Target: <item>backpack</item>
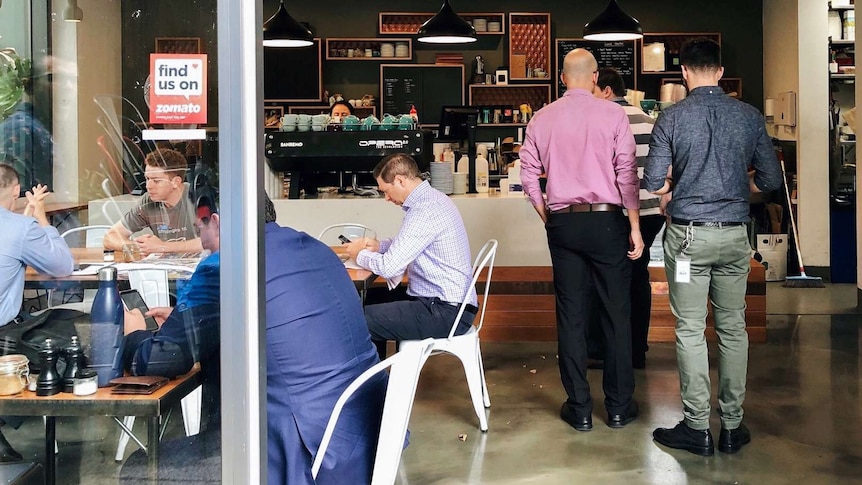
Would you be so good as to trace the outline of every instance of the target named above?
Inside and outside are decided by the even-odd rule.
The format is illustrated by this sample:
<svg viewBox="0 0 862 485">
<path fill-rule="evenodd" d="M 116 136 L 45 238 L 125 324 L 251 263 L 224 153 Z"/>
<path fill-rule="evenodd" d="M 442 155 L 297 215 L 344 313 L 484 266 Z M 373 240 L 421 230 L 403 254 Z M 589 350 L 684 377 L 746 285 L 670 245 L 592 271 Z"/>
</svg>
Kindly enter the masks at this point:
<svg viewBox="0 0 862 485">
<path fill-rule="evenodd" d="M 22 354 L 28 358 L 31 371 L 35 373 L 40 371 L 38 353 L 46 339 L 51 338 L 54 348 L 63 349 L 70 345 L 72 336 L 77 335 L 76 324 L 90 324 L 90 318 L 88 314 L 79 311 L 67 309 L 48 309 L 40 314 L 18 323 L 10 323 L 0 328 L 0 341 L 4 341 L 6 346 L 11 346 L 14 341 L 15 350 L 9 353 Z M 66 364 L 62 363 L 58 368 L 61 373 Z"/>
</svg>

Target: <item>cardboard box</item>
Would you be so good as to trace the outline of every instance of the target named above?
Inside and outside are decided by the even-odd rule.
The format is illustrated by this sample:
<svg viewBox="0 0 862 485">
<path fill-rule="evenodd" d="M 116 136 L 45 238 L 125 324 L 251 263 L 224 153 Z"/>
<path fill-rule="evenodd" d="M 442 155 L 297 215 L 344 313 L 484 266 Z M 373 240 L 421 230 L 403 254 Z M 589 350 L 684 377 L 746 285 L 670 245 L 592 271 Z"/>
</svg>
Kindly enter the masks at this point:
<svg viewBox="0 0 862 485">
<path fill-rule="evenodd" d="M 526 55 L 522 54 L 512 54 L 511 56 L 510 77 L 514 79 L 525 78 L 527 77 L 526 70 Z"/>
<path fill-rule="evenodd" d="M 788 247 L 787 234 L 757 234 L 757 251 L 761 257 L 761 262 L 765 268 L 765 281 L 780 281 L 785 279 L 787 274 L 787 255 Z"/>
</svg>

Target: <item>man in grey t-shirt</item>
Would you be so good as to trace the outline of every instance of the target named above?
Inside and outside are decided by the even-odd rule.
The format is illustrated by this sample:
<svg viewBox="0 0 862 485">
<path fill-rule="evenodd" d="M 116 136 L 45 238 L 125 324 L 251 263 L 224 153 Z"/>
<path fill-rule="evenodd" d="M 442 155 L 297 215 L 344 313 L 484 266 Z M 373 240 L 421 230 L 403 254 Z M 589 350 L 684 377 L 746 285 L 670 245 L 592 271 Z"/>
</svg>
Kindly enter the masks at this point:
<svg viewBox="0 0 862 485">
<path fill-rule="evenodd" d="M 201 252 L 202 248 L 199 238 L 195 234 L 194 224 L 195 220 L 194 207 L 189 197 L 189 186 L 182 181 L 188 166 L 185 157 L 177 151 L 168 149 L 158 149 L 146 156 L 145 163 L 145 173 L 147 192 L 141 199 L 137 205 L 109 230 L 104 239 L 104 245 L 106 249 L 120 250 L 126 244 L 136 243 L 144 255 L 163 252 Z M 141 235 L 131 240 L 132 235 L 147 228 L 151 230 L 152 234 Z"/>
</svg>

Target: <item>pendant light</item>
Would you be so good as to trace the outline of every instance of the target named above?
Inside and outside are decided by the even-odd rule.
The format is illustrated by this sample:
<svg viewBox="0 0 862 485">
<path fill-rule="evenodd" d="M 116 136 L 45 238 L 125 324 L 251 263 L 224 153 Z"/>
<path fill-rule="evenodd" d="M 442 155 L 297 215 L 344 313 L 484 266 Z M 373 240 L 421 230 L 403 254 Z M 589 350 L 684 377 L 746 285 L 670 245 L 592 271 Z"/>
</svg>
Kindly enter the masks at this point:
<svg viewBox="0 0 862 485">
<path fill-rule="evenodd" d="M 475 42 L 476 40 L 474 27 L 455 12 L 450 5 L 449 0 L 445 0 L 439 12 L 426 22 L 422 24 L 417 33 L 419 42 L 427 43 L 450 44 Z"/>
<path fill-rule="evenodd" d="M 616 0 L 610 0 L 606 9 L 595 18 L 584 26 L 583 37 L 588 40 L 607 41 L 631 40 L 643 38 L 643 30 L 638 20 L 624 12 L 618 5 Z"/>
<path fill-rule="evenodd" d="M 64 10 L 63 15 L 64 20 L 68 22 L 81 22 L 83 19 L 83 12 L 81 8 L 77 5 L 77 0 L 68 0 L 67 5 Z"/>
<path fill-rule="evenodd" d="M 305 47 L 313 44 L 313 35 L 311 31 L 291 17 L 286 10 L 284 4 L 284 0 L 281 0 L 279 7 L 275 14 L 264 23 L 263 32 L 263 46 L 268 47 Z"/>
</svg>

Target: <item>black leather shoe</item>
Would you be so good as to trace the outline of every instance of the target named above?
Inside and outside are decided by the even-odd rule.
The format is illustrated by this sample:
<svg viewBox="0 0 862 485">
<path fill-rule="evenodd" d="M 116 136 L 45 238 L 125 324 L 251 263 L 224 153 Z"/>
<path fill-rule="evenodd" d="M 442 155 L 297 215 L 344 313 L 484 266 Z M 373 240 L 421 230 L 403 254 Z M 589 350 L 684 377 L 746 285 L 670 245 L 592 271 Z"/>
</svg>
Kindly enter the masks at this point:
<svg viewBox="0 0 862 485">
<path fill-rule="evenodd" d="M 20 461 L 23 459 L 22 455 L 12 448 L 11 444 L 7 441 L 4 435 L 0 431 L 0 462 L 15 462 Z"/>
<path fill-rule="evenodd" d="M 738 428 L 731 430 L 722 428 L 719 439 L 719 451 L 730 454 L 736 453 L 745 445 L 751 442 L 751 434 L 747 427 L 742 423 Z"/>
<path fill-rule="evenodd" d="M 673 428 L 657 428 L 653 433 L 653 437 L 655 441 L 665 446 L 676 449 L 682 449 L 701 456 L 710 456 L 714 455 L 714 443 L 710 430 L 696 430 L 691 428 L 683 422 L 681 422 Z"/>
<path fill-rule="evenodd" d="M 609 413 L 607 426 L 615 429 L 622 428 L 626 425 L 635 420 L 639 412 L 639 407 L 636 401 L 632 399 L 626 409 L 621 413 Z"/>
<path fill-rule="evenodd" d="M 576 430 L 584 432 L 591 431 L 593 427 L 591 415 L 579 416 L 571 409 L 567 402 L 564 402 L 560 411 L 560 417 Z"/>
</svg>

